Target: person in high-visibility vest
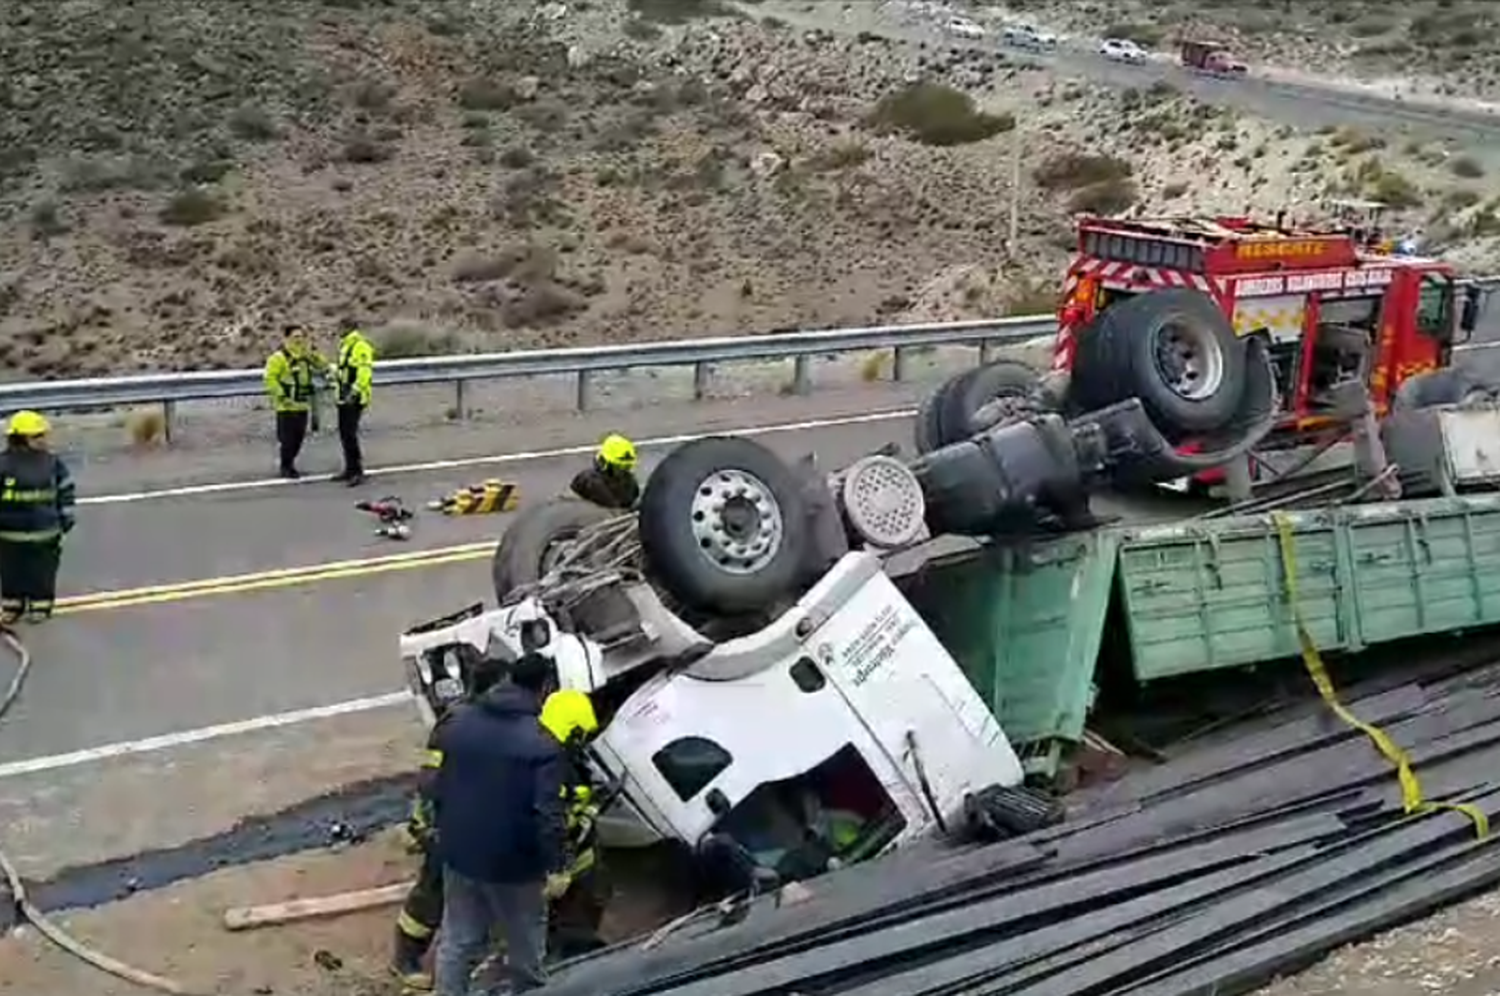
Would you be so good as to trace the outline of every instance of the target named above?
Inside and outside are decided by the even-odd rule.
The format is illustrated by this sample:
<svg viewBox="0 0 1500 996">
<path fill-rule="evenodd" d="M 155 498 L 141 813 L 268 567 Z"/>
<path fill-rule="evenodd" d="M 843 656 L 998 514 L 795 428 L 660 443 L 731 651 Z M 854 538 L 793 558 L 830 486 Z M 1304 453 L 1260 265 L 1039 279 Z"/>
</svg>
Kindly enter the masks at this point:
<svg viewBox="0 0 1500 996">
<path fill-rule="evenodd" d="M 635 473 L 638 461 L 636 446 L 627 438 L 618 434 L 610 434 L 601 441 L 592 464 L 574 476 L 569 488 L 577 497 L 607 509 L 630 510 L 635 508 L 640 498 L 641 489 Z"/>
<path fill-rule="evenodd" d="M 29 622 L 42 622 L 53 612 L 63 536 L 72 530 L 75 520 L 75 487 L 67 465 L 47 448 L 48 421 L 35 411 L 18 411 L 8 421 L 5 450 L 0 455 L 0 624 L 10 625 L 23 618 Z"/>
<path fill-rule="evenodd" d="M 562 876 L 548 883 L 549 918 L 548 947 L 551 957 L 568 958 L 604 947 L 599 933 L 607 897 L 601 873 L 597 837 L 599 807 L 582 749 L 600 727 L 589 696 L 578 690 L 565 689 L 552 693 L 544 703 L 539 722 L 562 743 L 567 753 L 568 769 L 564 777 L 568 860 Z"/>
<path fill-rule="evenodd" d="M 334 478 L 354 487 L 362 483 L 365 477 L 359 434 L 360 421 L 371 400 L 374 357 L 374 347 L 359 329 L 350 329 L 341 341 L 334 370 L 338 433 L 343 455 L 343 471 Z"/>
<path fill-rule="evenodd" d="M 284 330 L 283 344 L 268 357 L 264 375 L 265 386 L 275 412 L 280 474 L 284 477 L 294 479 L 300 477 L 296 461 L 307 435 L 315 394 L 315 375 L 329 369 L 328 360 L 310 346 L 305 332 L 298 326 L 287 326 Z"/>
</svg>

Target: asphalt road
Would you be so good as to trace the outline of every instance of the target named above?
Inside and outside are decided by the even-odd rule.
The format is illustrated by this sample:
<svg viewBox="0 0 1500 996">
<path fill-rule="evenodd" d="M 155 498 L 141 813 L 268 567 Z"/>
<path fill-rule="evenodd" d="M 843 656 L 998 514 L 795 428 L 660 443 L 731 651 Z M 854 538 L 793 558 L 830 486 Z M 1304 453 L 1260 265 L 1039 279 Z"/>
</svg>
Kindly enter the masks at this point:
<svg viewBox="0 0 1500 996">
<path fill-rule="evenodd" d="M 186 497 L 95 507 L 67 559 L 65 592 L 94 595 L 95 601 L 67 606 L 53 623 L 26 634 L 38 662 L 24 700 L 0 727 L 0 764 L 389 692 L 401 682 L 395 640 L 404 627 L 489 597 L 487 546 L 504 528 L 505 516 L 419 519 L 413 543 L 399 545 L 370 538 L 371 523 L 350 512 L 348 492 L 336 486 L 313 484 L 267 491 Z M 903 421 L 849 425 L 767 437 L 762 441 L 788 458 L 813 450 L 829 465 L 846 463 L 891 441 L 910 439 Z M 530 460 L 508 473 L 526 494 L 545 497 L 562 491 L 582 457 Z M 418 564 L 394 569 L 383 561 L 345 566 L 308 582 L 276 577 L 226 577 L 316 564 L 416 554 Z M 473 475 L 413 474 L 407 492 L 437 492 L 466 483 Z M 207 580 L 206 591 L 171 590 L 171 582 Z M 458 553 L 423 561 L 420 554 L 465 545 Z M 168 591 L 131 596 L 128 590 L 165 583 Z M 646 452 L 642 463 L 648 470 L 657 454 Z"/>
</svg>

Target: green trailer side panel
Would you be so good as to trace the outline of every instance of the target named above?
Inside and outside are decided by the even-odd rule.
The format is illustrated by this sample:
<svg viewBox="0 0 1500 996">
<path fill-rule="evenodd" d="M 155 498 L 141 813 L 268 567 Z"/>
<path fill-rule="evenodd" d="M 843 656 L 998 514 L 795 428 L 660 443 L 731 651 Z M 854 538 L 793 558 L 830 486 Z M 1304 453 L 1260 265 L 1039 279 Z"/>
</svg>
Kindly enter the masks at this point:
<svg viewBox="0 0 1500 996">
<path fill-rule="evenodd" d="M 1320 648 L 1355 651 L 1376 643 L 1500 622 L 1500 495 L 1473 498 L 1421 500 L 1288 513 L 1294 529 L 1301 610 Z M 1136 678 L 1147 681 L 1191 672 L 1241 666 L 1297 655 L 1298 649 L 1285 589 L 1277 532 L 1271 515 L 1254 515 L 1129 530 L 1119 552 L 1119 582 Z"/>
<path fill-rule="evenodd" d="M 1119 533 L 1107 530 L 1023 547 L 989 547 L 946 562 L 929 564 L 909 588 L 909 597 L 991 707 L 1010 740 L 1030 754 L 1045 751 L 1056 741 L 1080 741 L 1094 694 L 1094 672 L 1110 604 Z"/>
</svg>

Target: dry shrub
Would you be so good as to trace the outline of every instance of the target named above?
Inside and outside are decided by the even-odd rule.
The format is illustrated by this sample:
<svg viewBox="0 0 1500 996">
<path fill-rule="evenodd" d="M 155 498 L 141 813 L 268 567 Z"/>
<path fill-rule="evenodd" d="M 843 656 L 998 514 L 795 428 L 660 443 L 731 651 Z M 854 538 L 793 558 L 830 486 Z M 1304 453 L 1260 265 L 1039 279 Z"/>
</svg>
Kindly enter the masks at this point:
<svg viewBox="0 0 1500 996">
<path fill-rule="evenodd" d="M 873 382 L 885 379 L 887 370 L 893 361 L 893 355 L 888 351 L 880 351 L 867 354 L 861 361 L 859 371 L 861 380 L 865 382 Z"/>
<path fill-rule="evenodd" d="M 916 82 L 884 96 L 866 118 L 866 125 L 880 133 L 899 133 L 923 144 L 935 146 L 953 146 L 981 141 L 1014 129 L 1016 123 L 1012 114 L 994 115 L 978 110 L 968 95 L 951 87 L 929 82 Z"/>
<path fill-rule="evenodd" d="M 1069 197 L 1068 207 L 1071 212 L 1077 214 L 1115 215 L 1124 212 L 1137 202 L 1139 195 L 1138 189 L 1134 181 L 1127 179 L 1105 180 L 1079 189 Z"/>
<path fill-rule="evenodd" d="M 1041 164 L 1034 172 L 1035 182 L 1046 190 L 1075 190 L 1100 184 L 1129 180 L 1133 174 L 1133 167 L 1128 161 L 1112 156 L 1068 152 L 1054 155 Z"/>
<path fill-rule="evenodd" d="M 155 409 L 131 413 L 127 418 L 126 425 L 132 443 L 138 448 L 152 448 L 166 441 L 166 420 L 163 412 Z"/>
</svg>

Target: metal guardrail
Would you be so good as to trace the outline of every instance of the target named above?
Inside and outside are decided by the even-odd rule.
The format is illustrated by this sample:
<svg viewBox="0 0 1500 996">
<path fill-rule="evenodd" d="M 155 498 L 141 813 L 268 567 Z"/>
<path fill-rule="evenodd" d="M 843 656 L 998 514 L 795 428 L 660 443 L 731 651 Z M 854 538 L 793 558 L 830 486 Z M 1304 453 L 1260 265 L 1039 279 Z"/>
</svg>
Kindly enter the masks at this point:
<svg viewBox="0 0 1500 996">
<path fill-rule="evenodd" d="M 812 391 L 811 360 L 832 354 L 889 349 L 894 351 L 892 378 L 904 379 L 909 351 L 943 345 L 973 345 L 986 357 L 993 347 L 1052 334 L 1057 324 L 1051 315 L 986 320 L 781 333 L 716 338 L 376 361 L 373 383 L 381 387 L 453 383 L 458 414 L 465 413 L 465 385 L 471 381 L 569 374 L 577 378 L 575 400 L 578 410 L 590 408 L 592 374 L 641 367 L 694 366 L 695 397 L 701 399 L 708 389 L 712 364 L 761 360 L 791 360 L 794 365 L 793 392 L 804 395 Z M 42 411 L 101 409 L 137 405 L 163 404 L 169 425 L 177 402 L 258 396 L 265 392 L 262 369 L 244 369 L 0 384 L 0 412 L 27 409 Z"/>
<path fill-rule="evenodd" d="M 804 396 L 812 391 L 811 363 L 816 358 L 843 353 L 882 350 L 893 350 L 892 380 L 904 380 L 911 351 L 946 345 L 977 346 L 983 363 L 995 347 L 1051 335 L 1057 326 L 1051 314 L 984 320 L 790 332 L 714 338 L 377 361 L 374 384 L 384 387 L 449 383 L 455 387 L 455 412 L 461 419 L 467 412 L 465 389 L 469 382 L 508 378 L 567 375 L 576 377 L 575 407 L 581 411 L 590 408 L 592 375 L 634 368 L 694 366 L 694 397 L 701 400 L 709 389 L 711 368 L 716 364 L 763 360 L 791 360 L 794 365 L 792 392 Z M 96 410 L 139 405 L 163 405 L 169 434 L 176 403 L 189 401 L 253 397 L 264 394 L 263 370 L 244 369 L 0 384 L 0 411 Z M 1457 351 L 1500 349 L 1500 341 L 1458 345 Z M 1474 278 L 1489 290 L 1500 284 L 1500 275 Z"/>
</svg>

